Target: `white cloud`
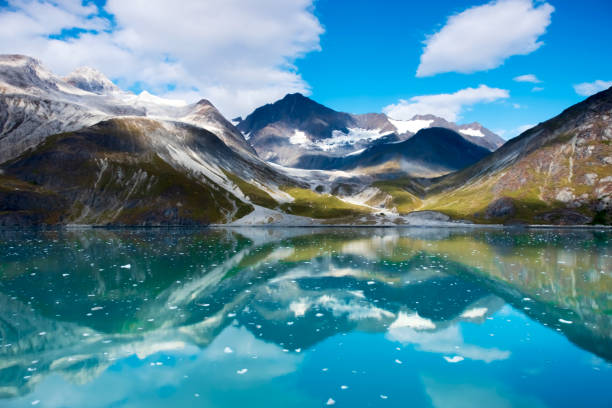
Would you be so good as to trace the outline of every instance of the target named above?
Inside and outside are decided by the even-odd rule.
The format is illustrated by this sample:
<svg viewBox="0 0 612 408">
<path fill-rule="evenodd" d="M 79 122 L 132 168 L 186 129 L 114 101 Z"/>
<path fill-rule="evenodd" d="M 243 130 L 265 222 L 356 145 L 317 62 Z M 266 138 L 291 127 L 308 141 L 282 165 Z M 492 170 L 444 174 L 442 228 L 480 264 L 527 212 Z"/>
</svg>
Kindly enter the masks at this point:
<svg viewBox="0 0 612 408">
<path fill-rule="evenodd" d="M 582 96 L 590 96 L 594 94 L 607 89 L 612 86 L 612 81 L 597 80 L 589 83 L 582 83 L 574 85 L 574 89 L 576 93 Z"/>
<path fill-rule="evenodd" d="M 544 90 L 544 88 L 542 87 L 536 87 L 538 86 L 532 88 L 532 92 L 540 92 Z"/>
<path fill-rule="evenodd" d="M 513 80 L 517 82 L 539 83 L 542 82 L 533 74 L 524 74 L 526 75 L 521 75 L 514 78 Z"/>
<path fill-rule="evenodd" d="M 139 83 L 154 93 L 194 100 L 204 97 L 210 99 L 228 116 L 247 113 L 255 107 L 283 96 L 287 92 L 308 92 L 309 87 L 296 70 L 293 61 L 308 52 L 320 50 L 319 37 L 324 30 L 312 11 L 312 0 L 263 0 L 255 2 L 247 0 L 182 0 L 180 4 L 162 0 L 108 0 L 103 9 L 114 17 L 114 21 L 99 17 L 97 8 L 92 5 L 83 6 L 80 0 L 43 1 L 31 0 L 9 0 L 10 11 L 0 11 L 0 53 L 15 53 L 31 55 L 40 59 L 54 71 L 64 75 L 78 66 L 86 65 L 99 69 L 125 87 Z M 49 36 L 76 27 L 87 30 L 76 38 L 58 39 Z"/>
<path fill-rule="evenodd" d="M 473 7 L 450 17 L 442 29 L 425 40 L 425 46 L 417 72 L 417 77 L 424 77 L 446 72 L 470 73 L 499 67 L 508 57 L 515 55 L 526 55 L 536 50 L 543 44 L 539 39 L 545 32 L 551 21 L 551 15 L 555 8 L 544 2 L 535 7 L 532 0 L 497 0 L 481 6 Z"/>
<path fill-rule="evenodd" d="M 490 103 L 500 99 L 510 98 L 509 91 L 502 89 L 489 87 L 485 85 L 481 85 L 476 88 L 466 88 L 450 94 L 439 94 L 415 96 L 407 100 L 401 100 L 396 104 L 389 105 L 383 108 L 383 112 L 394 119 L 405 120 L 411 120 L 415 115 L 432 114 L 438 116 L 452 122 L 456 122 L 465 108 L 481 103 Z"/>
</svg>

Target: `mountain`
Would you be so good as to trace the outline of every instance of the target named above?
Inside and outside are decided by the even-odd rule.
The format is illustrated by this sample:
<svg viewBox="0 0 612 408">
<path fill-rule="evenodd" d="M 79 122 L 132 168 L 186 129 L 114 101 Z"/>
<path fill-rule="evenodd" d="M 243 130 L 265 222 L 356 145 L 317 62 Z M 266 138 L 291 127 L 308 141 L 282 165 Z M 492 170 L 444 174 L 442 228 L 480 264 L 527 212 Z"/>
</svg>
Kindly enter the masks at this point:
<svg viewBox="0 0 612 408">
<path fill-rule="evenodd" d="M 0 226 L 87 224 L 92 225 L 149 225 L 270 224 L 285 225 L 364 224 L 372 225 L 476 223 L 589 224 L 612 224 L 612 89 L 599 93 L 513 139 L 492 153 L 472 140 L 487 140 L 485 129 L 476 124 L 457 126 L 445 122 L 443 127 L 432 127 L 439 119 L 426 115 L 400 123 L 381 114 L 353 115 L 334 111 L 298 94 L 289 95 L 276 103 L 259 108 L 235 127 L 205 98 L 194 104 L 160 98 L 145 92 L 138 95 L 120 90 L 100 72 L 84 67 L 62 78 L 45 69 L 37 60 L 20 55 L 0 55 Z M 284 167 L 276 163 L 296 165 L 303 168 Z"/>
<path fill-rule="evenodd" d="M 357 118 L 353 115 L 332 110 L 300 94 L 296 93 L 287 95 L 279 101 L 258 108 L 244 119 L 237 126 L 262 158 L 286 166 L 293 167 L 299 160 L 302 155 L 312 152 L 317 152 L 326 157 L 352 152 L 382 138 L 389 140 L 399 140 L 393 133 L 395 129 L 385 120 L 384 116 L 374 114 Z"/>
<path fill-rule="evenodd" d="M 101 73 L 90 68 L 80 68 L 62 79 L 43 67 L 39 61 L 29 57 L 18 55 L 0 55 L 0 163 L 15 157 L 20 153 L 37 145 L 49 135 L 77 130 L 110 118 L 127 116 L 161 118 L 188 123 L 204 128 L 216 133 L 225 142 L 243 153 L 254 154 L 253 150 L 239 131 L 216 110 L 209 102 L 204 100 L 192 105 L 156 97 L 146 92 L 136 95 L 119 89 Z"/>
<path fill-rule="evenodd" d="M 303 156 L 298 164 L 302 164 L 307 167 L 316 165 L 326 169 L 337 169 L 357 171 L 361 173 L 385 175 L 389 176 L 395 174 L 402 176 L 419 177 L 433 177 L 443 175 L 461 169 L 475 163 L 490 153 L 490 151 L 467 140 L 455 131 L 445 128 L 432 127 L 419 130 L 414 136 L 402 142 L 382 143 L 343 157 L 328 158 L 327 162 L 320 161 L 314 165 L 309 161 L 320 160 L 320 156 Z"/>
<path fill-rule="evenodd" d="M 426 208 L 443 211 L 452 216 L 472 219 L 481 222 L 512 222 L 580 224 L 591 222 L 612 223 L 612 87 L 593 96 L 565 110 L 561 114 L 526 131 L 474 165 L 444 177 L 429 187 Z"/>
<path fill-rule="evenodd" d="M 236 128 L 220 114 L 210 102 L 204 100 L 192 105 L 162 99 L 146 93 L 136 95 L 119 90 L 99 72 L 82 68 L 64 79 L 52 74 L 33 58 L 11 55 L 0 58 L 0 225 L 65 224 L 69 223 L 139 225 L 194 224 L 226 223 L 242 217 L 260 206 L 273 209 L 293 198 L 280 189 L 301 185 L 261 160 Z"/>
<path fill-rule="evenodd" d="M 243 120 L 237 126 L 262 158 L 285 166 L 320 170 L 319 163 L 333 162 L 335 158 L 342 157 L 379 144 L 402 141 L 407 139 L 423 128 L 434 127 L 442 127 L 456 131 L 468 141 L 492 151 L 502 145 L 504 140 L 477 123 L 459 126 L 434 116 L 417 117 L 409 121 L 394 120 L 381 113 L 372 113 L 359 115 L 339 112 L 326 107 L 300 94 L 288 94 L 279 101 L 258 108 Z"/>
<path fill-rule="evenodd" d="M 440 127 L 450 129 L 456 131 L 465 139 L 490 151 L 494 151 L 504 144 L 505 140 L 477 122 L 473 122 L 468 124 L 457 125 L 442 118 L 434 115 L 416 115 L 409 121 L 400 121 L 392 120 L 390 121 L 400 128 L 411 128 L 415 132 L 423 128 L 436 127 Z"/>
</svg>

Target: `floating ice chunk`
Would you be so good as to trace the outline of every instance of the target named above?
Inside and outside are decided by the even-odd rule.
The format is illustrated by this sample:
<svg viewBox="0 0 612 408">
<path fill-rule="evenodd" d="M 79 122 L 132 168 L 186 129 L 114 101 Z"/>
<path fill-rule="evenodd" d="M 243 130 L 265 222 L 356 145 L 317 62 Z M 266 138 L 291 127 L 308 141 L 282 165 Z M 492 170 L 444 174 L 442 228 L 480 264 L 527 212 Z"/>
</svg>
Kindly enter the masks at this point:
<svg viewBox="0 0 612 408">
<path fill-rule="evenodd" d="M 395 359 L 395 363 L 399 364 L 403 364 L 403 362 L 401 360 L 397 359 Z"/>
<path fill-rule="evenodd" d="M 373 281 L 369 281 L 368 280 L 367 285 L 373 285 L 376 283 Z"/>
<path fill-rule="evenodd" d="M 237 374 L 242 375 L 246 373 L 247 373 L 248 369 L 246 368 L 242 368 L 244 369 L 237 370 Z"/>
<path fill-rule="evenodd" d="M 31 405 L 38 405 L 40 402 L 40 400 L 35 400 L 31 402 Z"/>
<path fill-rule="evenodd" d="M 564 324 L 572 324 L 573 322 L 571 321 L 559 318 L 558 321 Z"/>
<path fill-rule="evenodd" d="M 341 387 L 339 387 L 343 390 L 345 390 L 349 388 L 347 385 L 341 385 Z"/>
<path fill-rule="evenodd" d="M 389 398 L 387 397 L 389 396 L 381 394 L 380 397 L 380 398 L 385 400 Z"/>
<path fill-rule="evenodd" d="M 326 405 L 333 405 L 335 404 L 335 400 L 334 400 L 331 398 L 329 398 L 326 403 Z"/>
<path fill-rule="evenodd" d="M 131 269 L 131 264 L 127 264 L 125 265 L 121 265 L 120 268 L 127 269 Z"/>
<path fill-rule="evenodd" d="M 227 316 L 230 318 L 235 317 L 236 315 L 236 313 L 229 313 Z"/>
<path fill-rule="evenodd" d="M 70 275 L 69 273 L 64 273 L 63 272 L 62 277 L 66 277 Z"/>
<path fill-rule="evenodd" d="M 227 345 L 224 349 L 224 353 L 229 354 L 233 353 L 233 350 L 228 346 Z"/>
<path fill-rule="evenodd" d="M 301 352 L 301 348 L 296 348 L 295 351 L 296 353 L 300 353 Z"/>
<path fill-rule="evenodd" d="M 447 362 L 452 363 L 457 363 L 464 360 L 464 357 L 456 355 L 456 356 L 451 357 L 447 356 L 444 356 L 444 358 Z"/>
<path fill-rule="evenodd" d="M 92 311 L 96 311 L 101 310 L 104 308 L 101 306 L 97 306 L 93 307 L 90 310 Z"/>
</svg>

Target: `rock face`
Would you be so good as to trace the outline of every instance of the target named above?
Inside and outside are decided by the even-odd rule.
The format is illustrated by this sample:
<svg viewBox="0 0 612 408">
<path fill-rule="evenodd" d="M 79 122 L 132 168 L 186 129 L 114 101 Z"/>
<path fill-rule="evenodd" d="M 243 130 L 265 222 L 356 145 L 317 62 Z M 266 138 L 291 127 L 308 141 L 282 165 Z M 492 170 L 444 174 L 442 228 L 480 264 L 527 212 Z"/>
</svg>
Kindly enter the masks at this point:
<svg viewBox="0 0 612 408">
<path fill-rule="evenodd" d="M 423 128 L 440 127 L 453 130 L 466 140 L 491 152 L 503 144 L 503 139 L 476 123 L 465 125 L 457 125 L 431 115 L 415 118 L 409 121 L 394 120 L 383 114 L 372 113 L 357 115 L 334 111 L 300 94 L 289 94 L 277 102 L 258 108 L 237 125 L 262 158 L 285 166 L 309 169 L 326 169 L 338 159 L 382 144 L 407 140 Z"/>
<path fill-rule="evenodd" d="M 515 216 L 526 221 L 540 223 L 585 223 L 589 222 L 612 223 L 612 166 L 607 160 L 612 154 L 612 88 L 595 95 L 571 107 L 556 117 L 540 124 L 508 142 L 504 146 L 474 165 L 445 177 L 428 188 L 428 193 L 436 209 L 448 209 L 462 216 L 486 215 L 486 208 L 503 218 Z M 504 197 L 512 198 L 517 213 L 503 215 L 504 201 L 496 202 Z"/>
<path fill-rule="evenodd" d="M 516 213 L 516 208 L 512 199 L 508 197 L 502 197 L 492 202 L 492 203 L 487 206 L 485 213 L 485 217 L 490 219 L 493 218 L 508 218 L 514 216 Z"/>
</svg>

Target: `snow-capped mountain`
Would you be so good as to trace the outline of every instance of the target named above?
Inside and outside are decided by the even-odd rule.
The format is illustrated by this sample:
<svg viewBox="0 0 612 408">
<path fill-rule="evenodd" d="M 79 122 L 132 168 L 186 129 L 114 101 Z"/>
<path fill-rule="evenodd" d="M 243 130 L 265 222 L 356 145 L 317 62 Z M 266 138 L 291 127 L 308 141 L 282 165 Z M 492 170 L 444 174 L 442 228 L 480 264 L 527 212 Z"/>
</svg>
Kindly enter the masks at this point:
<svg viewBox="0 0 612 408">
<path fill-rule="evenodd" d="M 238 130 L 218 112 L 210 102 L 203 100 L 194 104 L 162 99 L 146 93 L 138 95 L 122 91 L 100 73 L 88 68 L 81 68 L 64 78 L 54 75 L 33 58 L 15 55 L 0 56 L 0 160 L 2 166 L 0 173 L 0 210 L 17 210 L 10 214 L 7 223 L 95 223 L 144 224 L 229 222 L 250 212 L 261 202 L 271 207 L 293 200 L 290 195 L 280 190 L 280 186 L 296 186 L 300 184 L 260 159 Z"/>
<path fill-rule="evenodd" d="M 160 98 L 152 95 L 145 91 L 138 95 L 121 90 L 101 73 L 91 68 L 83 67 L 76 70 L 64 78 L 60 78 L 43 67 L 39 61 L 29 57 L 18 55 L 0 55 L 0 142 L 0 163 L 14 157 L 24 151 L 37 145 L 49 135 L 81 129 L 107 119 L 126 116 L 145 117 L 189 123 L 216 133 L 224 142 L 242 152 L 253 154 L 253 150 L 238 130 L 230 123 L 206 100 L 191 105 L 184 102 Z"/>
<path fill-rule="evenodd" d="M 238 128 L 243 132 L 260 156 L 267 160 L 286 166 L 305 168 L 316 168 L 317 162 L 328 162 L 338 157 L 342 157 L 379 144 L 406 140 L 423 128 L 442 127 L 456 131 L 468 141 L 492 151 L 503 144 L 504 140 L 478 123 L 458 125 L 434 116 L 416 116 L 411 120 L 406 121 L 393 119 L 381 113 L 353 114 L 334 111 L 300 94 L 289 94 L 277 102 L 260 107 L 238 123 Z M 312 160 L 312 156 L 318 156 L 318 160 Z"/>
<path fill-rule="evenodd" d="M 328 158 L 324 162 L 320 156 L 303 156 L 300 163 L 307 167 L 320 167 L 328 170 L 339 169 L 364 174 L 376 175 L 384 178 L 405 176 L 414 177 L 437 177 L 466 167 L 477 162 L 491 153 L 488 150 L 472 143 L 453 130 L 445 128 L 432 127 L 420 129 L 413 137 L 403 141 L 377 144 L 347 156 Z M 308 163 L 309 160 L 318 160 L 317 163 Z"/>
<path fill-rule="evenodd" d="M 394 124 L 400 133 L 404 130 L 415 133 L 424 128 L 439 127 L 450 129 L 457 132 L 468 141 L 485 148 L 490 151 L 494 151 L 504 144 L 505 140 L 479 123 L 475 122 L 459 125 L 453 122 L 449 122 L 443 118 L 433 115 L 417 115 L 408 121 L 402 121 L 389 119 L 392 124 Z"/>
<path fill-rule="evenodd" d="M 193 104 L 161 98 L 145 92 L 138 95 L 119 89 L 100 72 L 82 67 L 62 79 L 43 67 L 36 59 L 17 55 L 0 55 L 0 226 L 52 224 L 139 225 L 278 224 L 282 225 L 343 224 L 352 223 L 378 225 L 448 223 L 454 218 L 485 222 L 578 223 L 611 221 L 611 92 L 603 91 L 489 153 L 500 141 L 479 124 L 457 125 L 433 116 L 417 116 L 409 121 L 398 121 L 381 114 L 354 115 L 335 111 L 296 93 L 260 108 L 234 126 L 206 99 Z"/>
</svg>

